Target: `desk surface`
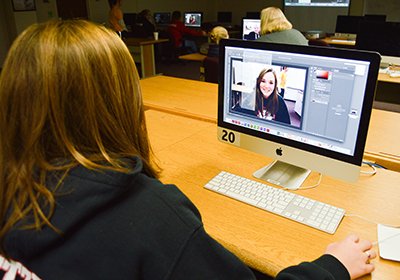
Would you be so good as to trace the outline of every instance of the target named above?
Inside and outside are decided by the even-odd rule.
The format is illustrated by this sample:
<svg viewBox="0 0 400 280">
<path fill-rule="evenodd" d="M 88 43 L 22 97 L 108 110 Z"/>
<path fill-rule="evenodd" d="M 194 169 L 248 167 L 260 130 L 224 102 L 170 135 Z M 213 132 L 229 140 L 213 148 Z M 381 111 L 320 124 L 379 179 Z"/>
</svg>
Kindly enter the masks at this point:
<svg viewBox="0 0 400 280">
<path fill-rule="evenodd" d="M 345 217 L 335 234 L 331 235 L 214 193 L 203 188 L 207 181 L 223 170 L 250 178 L 253 171 L 270 162 L 271 159 L 217 141 L 215 124 L 155 110 L 147 110 L 146 115 L 150 139 L 163 171 L 161 178 L 162 182 L 176 184 L 193 202 L 201 212 L 206 229 L 209 233 L 248 265 L 266 274 L 275 275 L 283 268 L 307 260 L 313 260 L 323 253 L 328 244 L 341 239 L 351 233 L 357 233 L 360 237 L 374 241 L 377 239 L 376 225 L 355 217 Z M 372 221 L 399 225 L 400 209 L 398 203 L 400 196 L 400 189 L 398 185 L 400 173 L 380 169 L 375 176 L 362 175 L 356 184 L 348 184 L 325 176 L 317 188 L 299 191 L 301 195 L 342 207 L 350 214 L 358 214 Z M 375 262 L 376 268 L 372 275 L 362 279 L 396 279 L 400 273 L 400 263 L 378 258 Z M 318 177 L 313 172 L 305 184 L 314 184 Z"/>
<path fill-rule="evenodd" d="M 217 109 L 217 99 L 218 85 L 216 84 L 190 80 L 165 76 L 157 76 L 140 80 L 143 95 L 144 105 L 149 108 L 168 112 L 216 123 Z"/>
<path fill-rule="evenodd" d="M 123 38 L 123 41 L 129 46 L 137 46 L 154 44 L 159 43 L 168 42 L 169 40 L 164 38 L 160 38 L 157 40 L 156 40 L 153 38 L 137 38 L 129 37 L 127 38 Z"/>
<path fill-rule="evenodd" d="M 400 77 L 390 77 L 390 75 L 385 73 L 379 73 L 378 76 L 378 81 L 383 82 L 395 83 L 399 83 L 400 85 Z M 400 95 L 400 88 L 398 94 Z"/>
<path fill-rule="evenodd" d="M 355 40 L 343 39 L 331 37 L 325 37 L 327 38 L 319 39 L 331 45 L 340 46 L 350 47 L 354 47 L 356 43 Z"/>
<path fill-rule="evenodd" d="M 217 105 L 218 85 L 216 84 L 164 76 L 156 76 L 150 78 L 141 80 L 141 84 L 144 102 L 145 106 L 149 108 L 202 120 L 216 124 L 217 114 Z M 365 151 L 369 160 L 376 160 L 385 165 L 389 164 L 388 168 L 395 170 L 400 171 L 400 145 L 394 144 L 399 141 L 400 133 L 397 128 L 400 121 L 400 114 L 383 110 L 373 109 Z M 388 159 L 388 163 L 383 162 Z"/>
<path fill-rule="evenodd" d="M 187 54 L 179 56 L 178 58 L 183 60 L 194 61 L 203 62 L 206 57 L 206 55 L 199 53 L 190 53 L 192 54 Z"/>
</svg>

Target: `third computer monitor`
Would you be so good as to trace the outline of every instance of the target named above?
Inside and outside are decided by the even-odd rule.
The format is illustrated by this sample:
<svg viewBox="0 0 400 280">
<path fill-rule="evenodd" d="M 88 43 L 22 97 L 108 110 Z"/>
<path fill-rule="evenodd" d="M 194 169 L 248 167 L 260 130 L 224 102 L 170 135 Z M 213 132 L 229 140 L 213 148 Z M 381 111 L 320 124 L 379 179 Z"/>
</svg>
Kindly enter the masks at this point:
<svg viewBox="0 0 400 280">
<path fill-rule="evenodd" d="M 242 39 L 245 40 L 255 40 L 260 37 L 260 19 L 243 18 L 242 21 Z"/>
<path fill-rule="evenodd" d="M 186 27 L 191 27 L 200 28 L 202 24 L 202 20 L 203 14 L 202 12 L 185 12 L 184 15 L 184 23 Z"/>
<path fill-rule="evenodd" d="M 283 169 L 269 173 L 263 173 L 269 168 L 262 168 L 254 175 L 276 184 L 292 188 L 298 187 L 311 170 L 354 182 L 358 177 L 363 155 L 379 66 L 380 56 L 376 53 L 340 49 L 264 43 L 265 42 L 237 40 L 222 40 L 221 47 L 220 78 L 218 104 L 218 136 L 221 141 L 277 159 L 280 163 L 285 162 Z M 293 179 L 298 175 L 302 180 Z"/>
</svg>

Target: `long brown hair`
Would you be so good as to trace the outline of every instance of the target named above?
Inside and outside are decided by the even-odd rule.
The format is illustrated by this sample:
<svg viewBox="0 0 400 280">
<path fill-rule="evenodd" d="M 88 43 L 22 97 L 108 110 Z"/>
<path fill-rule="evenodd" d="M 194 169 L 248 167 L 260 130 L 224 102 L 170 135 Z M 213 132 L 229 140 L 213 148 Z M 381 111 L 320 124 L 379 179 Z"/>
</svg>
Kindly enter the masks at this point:
<svg viewBox="0 0 400 280">
<path fill-rule="evenodd" d="M 257 78 L 256 85 L 256 112 L 255 110 L 256 116 L 260 111 L 262 114 L 263 110 L 265 110 L 274 115 L 278 110 L 279 106 L 277 82 L 277 77 L 275 72 L 271 69 L 263 69 Z M 273 95 L 269 97 L 267 102 L 265 106 L 264 105 L 264 101 L 265 97 L 263 95 L 260 88 L 260 84 L 265 74 L 269 73 L 270 71 L 273 75 L 274 77 L 275 87 L 273 93 L 270 94 Z"/>
<path fill-rule="evenodd" d="M 152 177 L 158 177 L 158 168 L 153 159 L 148 139 L 138 74 L 133 60 L 125 44 L 114 32 L 96 24 L 82 20 L 67 20 L 36 24 L 28 28 L 15 40 L 8 53 L 0 78 L 0 219 L 1 227 L 0 234 L 1 254 L 7 255 L 3 247 L 4 236 L 17 222 L 27 217 L 32 217 L 32 222 L 26 228 L 39 229 L 45 225 L 52 227 L 50 219 L 55 207 L 54 193 L 45 184 L 46 174 L 57 169 L 65 174 L 74 166 L 81 165 L 90 169 L 114 170 L 120 172 L 129 172 L 132 167 L 125 165 L 123 158 L 137 156 L 142 159 L 145 173 Z"/>
</svg>

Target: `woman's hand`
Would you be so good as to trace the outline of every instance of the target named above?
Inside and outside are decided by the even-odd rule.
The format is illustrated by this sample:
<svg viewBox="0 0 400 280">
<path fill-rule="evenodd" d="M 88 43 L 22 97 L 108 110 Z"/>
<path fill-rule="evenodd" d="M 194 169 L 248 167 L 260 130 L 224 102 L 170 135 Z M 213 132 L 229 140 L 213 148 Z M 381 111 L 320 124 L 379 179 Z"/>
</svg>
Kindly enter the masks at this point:
<svg viewBox="0 0 400 280">
<path fill-rule="evenodd" d="M 360 240 L 358 236 L 354 235 L 349 235 L 347 238 L 341 241 L 330 244 L 327 248 L 325 254 L 329 254 L 335 257 L 345 266 L 348 271 L 352 280 L 364 275 L 372 272 L 375 268 L 373 263 L 369 262 L 377 256 L 376 251 L 372 249 L 372 242 L 365 240 Z"/>
</svg>

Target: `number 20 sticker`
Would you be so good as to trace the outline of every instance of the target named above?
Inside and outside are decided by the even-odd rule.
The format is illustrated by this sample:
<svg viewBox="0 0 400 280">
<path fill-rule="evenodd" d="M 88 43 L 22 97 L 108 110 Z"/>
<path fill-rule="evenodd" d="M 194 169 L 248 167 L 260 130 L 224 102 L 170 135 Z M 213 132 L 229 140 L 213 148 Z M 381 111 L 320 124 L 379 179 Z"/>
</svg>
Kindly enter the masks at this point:
<svg viewBox="0 0 400 280">
<path fill-rule="evenodd" d="M 219 137 L 221 141 L 226 142 L 230 144 L 233 144 L 238 146 L 240 143 L 240 135 L 235 133 L 235 132 L 224 129 L 220 129 L 219 132 Z"/>
</svg>

